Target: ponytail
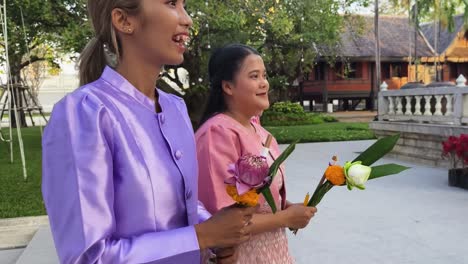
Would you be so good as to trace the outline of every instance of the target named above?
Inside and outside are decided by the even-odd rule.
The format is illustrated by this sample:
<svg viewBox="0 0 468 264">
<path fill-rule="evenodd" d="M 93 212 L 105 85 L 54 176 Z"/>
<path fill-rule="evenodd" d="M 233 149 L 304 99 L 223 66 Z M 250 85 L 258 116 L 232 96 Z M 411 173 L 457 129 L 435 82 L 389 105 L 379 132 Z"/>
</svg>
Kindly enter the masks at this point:
<svg viewBox="0 0 468 264">
<path fill-rule="evenodd" d="M 104 48 L 103 44 L 97 37 L 93 37 L 88 43 L 80 55 L 79 60 L 79 74 L 80 86 L 90 83 L 98 79 L 101 75 L 106 65 L 106 57 Z"/>
</svg>

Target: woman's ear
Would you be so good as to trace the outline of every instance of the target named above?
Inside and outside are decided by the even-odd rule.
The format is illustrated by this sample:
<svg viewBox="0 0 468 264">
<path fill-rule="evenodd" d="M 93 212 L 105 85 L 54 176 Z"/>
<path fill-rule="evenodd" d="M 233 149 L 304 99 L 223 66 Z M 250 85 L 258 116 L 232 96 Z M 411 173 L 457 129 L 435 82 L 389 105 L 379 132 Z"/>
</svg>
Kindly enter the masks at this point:
<svg viewBox="0 0 468 264">
<path fill-rule="evenodd" d="M 223 92 L 228 95 L 232 95 L 233 93 L 233 86 L 232 82 L 228 81 L 224 81 L 224 79 L 221 84 Z"/>
<path fill-rule="evenodd" d="M 119 8 L 114 8 L 116 9 L 113 9 L 111 14 L 112 24 L 116 31 L 121 33 L 122 34 L 131 34 L 133 33 L 135 29 L 136 23 L 135 19 L 129 16 L 128 15 L 124 10 Z"/>
</svg>

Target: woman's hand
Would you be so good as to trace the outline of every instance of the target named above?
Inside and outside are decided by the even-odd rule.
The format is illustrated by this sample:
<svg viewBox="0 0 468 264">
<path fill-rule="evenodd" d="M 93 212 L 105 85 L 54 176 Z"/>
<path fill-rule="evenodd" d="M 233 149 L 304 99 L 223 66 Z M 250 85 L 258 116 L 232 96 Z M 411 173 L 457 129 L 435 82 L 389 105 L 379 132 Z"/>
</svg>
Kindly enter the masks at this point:
<svg viewBox="0 0 468 264">
<path fill-rule="evenodd" d="M 199 243 L 200 249 L 213 248 L 226 248 L 235 246 L 246 241 L 250 238 L 251 228 L 251 218 L 257 207 L 248 207 L 242 208 L 236 205 L 231 205 L 231 206 L 223 208 L 206 221 L 202 223 L 195 225 L 195 228 Z"/>
<path fill-rule="evenodd" d="M 219 248 L 214 251 L 214 252 L 216 255 L 216 263 L 219 264 L 232 264 L 236 263 L 238 256 L 237 252 L 237 247 L 231 247 L 227 248 Z"/>
<path fill-rule="evenodd" d="M 307 226 L 310 220 L 315 214 L 318 210 L 314 207 L 309 207 L 305 206 L 302 204 L 293 204 L 289 203 L 284 211 L 284 222 L 285 226 L 290 228 L 291 229 L 298 229 L 303 228 Z"/>
</svg>

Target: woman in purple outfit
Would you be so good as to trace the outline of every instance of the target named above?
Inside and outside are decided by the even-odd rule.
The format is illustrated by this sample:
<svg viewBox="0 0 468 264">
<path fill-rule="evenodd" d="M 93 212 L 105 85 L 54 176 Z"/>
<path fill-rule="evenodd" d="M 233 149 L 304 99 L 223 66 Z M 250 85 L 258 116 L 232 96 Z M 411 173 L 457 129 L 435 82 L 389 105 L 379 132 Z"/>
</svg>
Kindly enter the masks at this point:
<svg viewBox="0 0 468 264">
<path fill-rule="evenodd" d="M 251 226 L 250 221 L 254 208 L 244 208 L 228 207 L 211 216 L 198 201 L 197 164 L 193 131 L 182 99 L 154 88 L 160 70 L 164 64 L 176 65 L 182 63 L 189 28 L 193 23 L 184 8 L 184 0 L 88 0 L 89 15 L 95 29 L 95 36 L 81 54 L 79 67 L 81 87 L 61 100 L 55 106 L 43 136 L 43 195 L 60 263 L 199 263 L 202 249 L 217 248 L 218 263 L 235 261 L 232 247 L 249 239 Z"/>
</svg>

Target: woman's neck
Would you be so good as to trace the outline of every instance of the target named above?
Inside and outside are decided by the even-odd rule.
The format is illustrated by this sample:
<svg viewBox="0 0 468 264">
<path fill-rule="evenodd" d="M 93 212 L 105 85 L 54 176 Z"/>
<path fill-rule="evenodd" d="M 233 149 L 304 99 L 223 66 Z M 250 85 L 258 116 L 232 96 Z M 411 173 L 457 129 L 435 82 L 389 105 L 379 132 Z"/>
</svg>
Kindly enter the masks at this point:
<svg viewBox="0 0 468 264">
<path fill-rule="evenodd" d="M 238 122 L 243 126 L 249 130 L 253 132 L 255 132 L 255 128 L 252 126 L 251 121 L 252 116 L 244 114 L 243 113 L 229 110 L 227 110 L 223 113 L 225 114 L 236 120 Z"/>
<path fill-rule="evenodd" d="M 157 102 L 157 95 L 155 92 L 155 87 L 156 83 L 161 67 L 144 65 L 143 66 L 142 61 L 138 61 L 131 57 L 123 57 L 116 69 L 116 71 L 129 81 L 132 85 L 142 93 L 153 101 Z"/>
</svg>

